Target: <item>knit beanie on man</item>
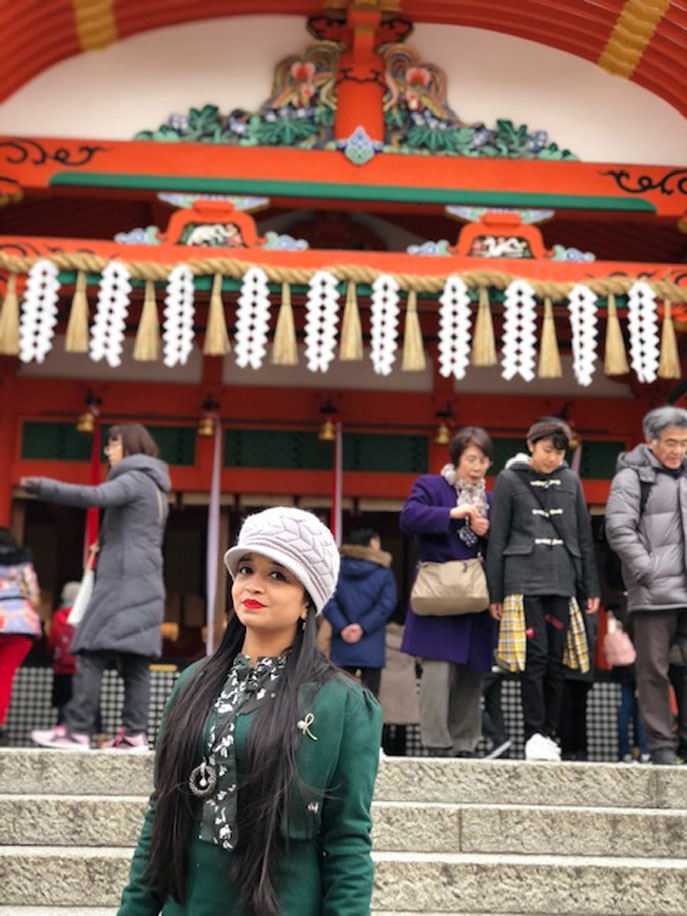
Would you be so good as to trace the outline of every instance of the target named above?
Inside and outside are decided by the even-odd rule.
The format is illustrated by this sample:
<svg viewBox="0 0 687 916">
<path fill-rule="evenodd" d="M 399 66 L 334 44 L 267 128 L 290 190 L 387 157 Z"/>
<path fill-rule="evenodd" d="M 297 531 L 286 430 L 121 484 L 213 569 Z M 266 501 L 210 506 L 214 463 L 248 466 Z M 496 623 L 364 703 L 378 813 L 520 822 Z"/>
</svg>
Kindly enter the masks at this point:
<svg viewBox="0 0 687 916">
<path fill-rule="evenodd" d="M 246 553 L 254 551 L 275 560 L 287 569 L 298 579 L 312 599 L 319 614 L 334 592 L 339 574 L 340 554 L 330 531 L 312 513 L 292 507 L 273 507 L 250 516 L 244 522 L 239 533 L 237 544 L 226 552 L 224 560 L 230 575 L 235 579 L 239 561 Z"/>
</svg>

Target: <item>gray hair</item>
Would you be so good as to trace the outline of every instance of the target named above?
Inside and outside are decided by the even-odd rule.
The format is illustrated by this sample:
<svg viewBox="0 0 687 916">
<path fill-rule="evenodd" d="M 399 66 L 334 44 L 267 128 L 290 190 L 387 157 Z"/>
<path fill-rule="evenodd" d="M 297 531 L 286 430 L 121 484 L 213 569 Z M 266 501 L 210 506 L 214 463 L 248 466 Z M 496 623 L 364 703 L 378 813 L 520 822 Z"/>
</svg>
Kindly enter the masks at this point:
<svg viewBox="0 0 687 916">
<path fill-rule="evenodd" d="M 687 428 L 687 410 L 670 406 L 663 406 L 654 409 L 647 413 L 643 419 L 643 430 L 646 437 L 651 440 L 655 440 L 659 438 L 661 432 L 668 427 L 675 426 L 682 428 Z"/>
</svg>

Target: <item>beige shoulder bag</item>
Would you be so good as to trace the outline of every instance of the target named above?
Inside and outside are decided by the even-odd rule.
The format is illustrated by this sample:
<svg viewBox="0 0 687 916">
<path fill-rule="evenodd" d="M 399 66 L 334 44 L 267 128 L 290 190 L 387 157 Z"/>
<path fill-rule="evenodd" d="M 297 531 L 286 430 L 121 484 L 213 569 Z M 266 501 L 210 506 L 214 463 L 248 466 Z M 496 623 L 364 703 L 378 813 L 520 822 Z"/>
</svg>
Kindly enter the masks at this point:
<svg viewBox="0 0 687 916">
<path fill-rule="evenodd" d="M 410 602 L 413 612 L 418 615 L 448 616 L 481 612 L 488 608 L 489 602 L 486 577 L 481 557 L 443 562 L 421 562 L 415 582 L 412 589 Z"/>
</svg>

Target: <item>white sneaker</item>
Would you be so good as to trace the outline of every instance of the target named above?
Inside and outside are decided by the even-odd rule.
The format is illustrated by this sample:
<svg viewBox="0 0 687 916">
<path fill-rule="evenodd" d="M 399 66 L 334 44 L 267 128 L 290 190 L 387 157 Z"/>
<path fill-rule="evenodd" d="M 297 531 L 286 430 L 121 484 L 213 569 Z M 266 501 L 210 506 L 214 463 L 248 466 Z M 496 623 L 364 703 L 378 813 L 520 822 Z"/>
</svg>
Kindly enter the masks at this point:
<svg viewBox="0 0 687 916">
<path fill-rule="evenodd" d="M 545 739 L 549 744 L 553 751 L 556 756 L 556 759 L 559 763 L 561 760 L 561 749 L 557 742 L 552 738 L 550 736 L 546 736 Z"/>
<path fill-rule="evenodd" d="M 560 750 L 553 740 L 539 733 L 535 733 L 528 740 L 525 745 L 525 759 L 528 761 L 535 761 L 560 762 Z"/>
</svg>

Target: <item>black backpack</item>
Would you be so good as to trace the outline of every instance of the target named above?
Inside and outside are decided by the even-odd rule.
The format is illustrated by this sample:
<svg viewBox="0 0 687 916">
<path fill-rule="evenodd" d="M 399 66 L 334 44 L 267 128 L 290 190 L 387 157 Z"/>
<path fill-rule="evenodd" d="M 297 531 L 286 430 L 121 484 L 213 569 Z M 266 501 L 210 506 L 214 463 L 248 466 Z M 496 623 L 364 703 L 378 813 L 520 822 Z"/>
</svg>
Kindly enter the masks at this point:
<svg viewBox="0 0 687 916">
<path fill-rule="evenodd" d="M 606 526 L 605 519 L 600 529 L 599 538 L 602 574 L 608 587 L 619 592 L 626 592 L 626 587 L 622 575 L 622 567 L 620 558 L 610 545 L 606 535 Z M 638 524 L 645 510 L 651 488 L 654 483 L 640 479 L 640 503 Z"/>
</svg>

